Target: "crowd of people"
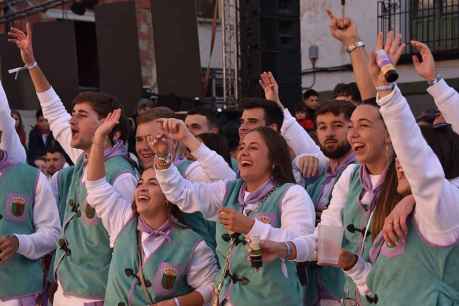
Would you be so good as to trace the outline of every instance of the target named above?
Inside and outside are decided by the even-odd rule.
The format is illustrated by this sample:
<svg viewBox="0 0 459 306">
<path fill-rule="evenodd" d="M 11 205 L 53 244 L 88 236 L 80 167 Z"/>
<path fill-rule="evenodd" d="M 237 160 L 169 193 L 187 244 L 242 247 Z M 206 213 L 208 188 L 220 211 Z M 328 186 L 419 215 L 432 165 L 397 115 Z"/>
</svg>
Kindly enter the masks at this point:
<svg viewBox="0 0 459 306">
<path fill-rule="evenodd" d="M 11 112 L 4 90 L 0 85 L 0 306 L 44 305 L 71 306 L 126 305 L 189 306 L 205 305 L 220 306 L 264 305 L 268 306 L 391 305 L 459 305 L 459 167 L 459 93 L 437 74 L 434 58 L 427 45 L 416 41 L 409 42 L 421 55 L 412 57 L 415 70 L 428 84 L 427 91 L 433 98 L 442 117 L 441 124 L 416 119 L 396 83 L 388 81 L 375 52 L 367 52 L 353 21 L 329 12 L 331 35 L 342 43 L 351 58 L 355 83 L 338 84 L 333 101 L 321 101 L 317 92 L 308 90 L 293 116 L 281 101 L 275 77 L 269 72 L 261 73 L 260 84 L 266 96 L 247 98 L 240 102 L 241 112 L 238 133 L 221 127 L 214 113 L 200 108 L 189 112 L 183 121 L 169 108 L 141 101 L 135 124 L 135 138 L 129 130 L 132 126 L 115 97 L 99 92 L 83 92 L 74 98 L 72 113 L 68 113 L 35 59 L 30 24 L 24 32 L 13 27 L 8 37 L 19 49 L 41 105 L 34 134 L 44 149 L 53 135 L 63 152 L 54 146 L 27 155 L 18 113 Z M 376 35 L 376 50 L 383 50 L 392 64 L 396 65 L 405 48 L 401 36 L 391 33 Z M 37 161 L 46 155 L 48 169 L 39 171 Z M 129 142 L 135 143 L 135 152 L 128 152 Z"/>
</svg>

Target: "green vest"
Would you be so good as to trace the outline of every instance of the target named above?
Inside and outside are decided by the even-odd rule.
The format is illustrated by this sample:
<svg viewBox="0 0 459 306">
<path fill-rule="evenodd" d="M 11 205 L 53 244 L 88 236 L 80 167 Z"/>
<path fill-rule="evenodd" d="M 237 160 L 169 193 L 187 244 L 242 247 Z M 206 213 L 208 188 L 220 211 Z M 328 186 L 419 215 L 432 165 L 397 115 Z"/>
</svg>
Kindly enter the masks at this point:
<svg viewBox="0 0 459 306">
<path fill-rule="evenodd" d="M 239 169 L 238 166 L 238 161 L 236 159 L 232 158 L 231 159 L 231 168 L 237 173 Z"/>
<path fill-rule="evenodd" d="M 344 295 L 344 289 L 345 275 L 341 269 L 339 268 L 323 266 L 319 266 L 314 263 L 306 263 L 307 284 L 305 288 L 304 306 L 314 306 L 319 305 L 321 299 L 327 299 L 340 300 Z M 312 200 L 317 211 L 318 204 L 321 194 L 321 188 L 326 178 L 326 174 L 324 171 L 315 181 L 307 185 L 306 189 Z M 331 192 L 327 197 L 331 200 Z M 339 179 L 340 173 L 335 182 Z"/>
<path fill-rule="evenodd" d="M 342 246 L 345 249 L 355 254 L 359 254 L 363 237 L 363 233 L 356 231 L 352 233 L 346 228 L 350 225 L 352 225 L 356 228 L 365 230 L 369 219 L 369 212 L 366 212 L 360 204 L 358 200 L 363 189 L 359 174 L 361 165 L 356 167 L 351 176 L 349 191 L 347 195 L 346 204 L 342 212 L 343 224 L 345 228 Z M 356 298 L 357 288 L 351 278 L 345 276 L 344 291 L 344 298 L 357 299 L 361 305 L 368 305 L 366 298 L 358 294 Z M 368 260 L 370 247 L 372 243 L 371 238 L 371 234 L 369 231 L 364 243 L 364 250 L 362 257 L 366 260 Z"/>
<path fill-rule="evenodd" d="M 380 243 L 378 248 L 373 248 L 372 253 L 379 254 L 368 277 L 367 282 L 369 288 L 378 298 L 378 306 L 403 306 L 407 305 L 428 306 L 459 305 L 459 243 L 446 247 L 436 247 L 422 240 L 413 221 L 409 225 L 409 231 L 406 245 L 401 245 L 391 249 L 385 244 Z"/>
<path fill-rule="evenodd" d="M 1 170 L 0 179 L 0 236 L 19 234 L 26 235 L 33 234 L 35 230 L 33 219 L 33 210 L 35 198 L 35 192 L 38 181 L 39 174 L 39 170 L 25 164 L 16 164 L 7 166 Z M 16 254 L 5 263 L 0 264 L 0 300 L 16 297 L 20 297 L 38 293 L 42 290 L 43 275 L 43 271 L 40 260 L 32 260 L 18 254 Z"/>
<path fill-rule="evenodd" d="M 205 219 L 201 212 L 187 213 L 177 210 L 175 214 L 179 222 L 185 225 L 195 232 L 200 235 L 209 247 L 215 252 L 216 247 L 215 232 L 215 222 L 211 221 Z M 177 167 L 182 176 L 185 176 L 186 169 L 191 165 L 192 161 L 184 160 Z"/>
<path fill-rule="evenodd" d="M 70 254 L 61 247 L 56 249 L 55 270 L 59 281 L 63 288 L 64 294 L 72 295 L 84 298 L 98 299 L 103 300 L 107 281 L 112 252 L 109 243 L 109 235 L 92 207 L 86 203 L 86 189 L 81 182 L 84 166 L 82 156 L 75 166 L 69 190 L 65 211 L 63 237 L 60 242 L 67 241 Z M 124 173 L 131 173 L 135 176 L 135 171 L 129 162 L 124 157 L 116 156 L 105 160 L 106 179 L 111 185 L 118 176 Z"/>
<path fill-rule="evenodd" d="M 285 276 L 282 270 L 282 263 L 279 258 L 274 261 L 269 263 L 263 263 L 263 265 L 258 271 L 251 267 L 248 257 L 248 253 L 245 245 L 240 243 L 233 249 L 230 267 L 230 273 L 234 276 L 241 278 L 245 277 L 249 280 L 247 284 L 239 282 L 231 282 L 229 277 L 225 277 L 224 286 L 221 294 L 221 301 L 225 296 L 230 300 L 233 306 L 256 305 L 271 306 L 297 306 L 301 304 L 302 298 L 302 290 L 299 281 L 296 269 L 296 264 L 285 260 L 286 270 L 288 277 Z M 263 222 L 268 222 L 274 227 L 281 228 L 281 215 L 280 204 L 285 193 L 291 184 L 285 184 L 275 188 L 250 216 L 255 218 Z M 238 195 L 242 184 L 242 180 L 236 180 L 228 183 L 224 207 L 232 208 L 241 212 L 241 207 L 238 201 Z M 221 238 L 226 232 L 223 226 L 217 222 L 216 236 L 217 242 L 217 255 L 221 266 L 224 266 L 225 259 L 230 243 Z"/>
<path fill-rule="evenodd" d="M 193 291 L 187 282 L 187 269 L 191 262 L 193 251 L 197 244 L 202 240 L 197 234 L 190 230 L 174 226 L 171 230 L 171 239 L 166 241 L 149 257 L 144 260 L 143 274 L 150 294 L 155 303 L 178 296 L 184 295 Z M 133 218 L 120 233 L 115 243 L 105 298 L 105 305 L 119 305 L 119 303 L 124 303 L 124 305 L 148 305 L 151 303 L 144 293 L 142 286 L 134 276 L 139 270 L 137 234 L 137 218 Z M 126 273 L 127 270 L 131 270 L 134 274 Z"/>
<path fill-rule="evenodd" d="M 74 166 L 70 166 L 59 171 L 57 179 L 58 191 L 58 197 L 57 202 L 59 213 L 61 224 L 62 226 L 68 194 L 70 187 L 71 182 L 74 169 Z"/>
</svg>

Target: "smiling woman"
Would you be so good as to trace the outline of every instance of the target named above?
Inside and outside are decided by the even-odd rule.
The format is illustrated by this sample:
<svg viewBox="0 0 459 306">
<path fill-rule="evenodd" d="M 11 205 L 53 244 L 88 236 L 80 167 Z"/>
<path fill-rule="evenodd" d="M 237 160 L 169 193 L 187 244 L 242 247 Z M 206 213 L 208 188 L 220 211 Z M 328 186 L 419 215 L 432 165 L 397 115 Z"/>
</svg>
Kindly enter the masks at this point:
<svg viewBox="0 0 459 306">
<path fill-rule="evenodd" d="M 288 147 L 281 135 L 266 127 L 258 128 L 248 133 L 243 139 L 238 156 L 238 162 L 240 166 L 240 179 L 231 181 L 219 181 L 211 183 L 194 183 L 183 178 L 169 160 L 169 138 L 180 141 L 188 147 L 199 146 L 199 141 L 185 128 L 184 123 L 174 119 L 163 120 L 163 128 L 165 135 L 159 137 L 150 145 L 156 154 L 155 165 L 158 181 L 168 200 L 186 212 L 200 211 L 207 219 L 218 220 L 216 237 L 217 241 L 217 252 L 222 272 L 216 284 L 217 293 L 214 298 L 227 301 L 228 305 L 257 305 L 263 303 L 269 305 L 297 305 L 301 303 L 301 291 L 295 265 L 278 260 L 265 264 L 255 273 L 247 257 L 248 251 L 245 245 L 247 241 L 268 239 L 280 242 L 288 241 L 306 233 L 313 233 L 315 215 L 312 203 L 304 188 L 294 184 Z M 272 296 L 272 292 L 279 293 Z"/>
<path fill-rule="evenodd" d="M 159 186 L 154 168 L 148 168 L 144 170 L 136 188 L 132 204 L 121 197 L 106 180 L 103 162 L 104 144 L 120 117 L 121 109 L 109 114 L 96 131 L 88 162 L 87 179 L 88 201 L 101 219 L 109 235 L 113 252 L 105 299 L 106 305 L 168 305 L 172 303 L 187 306 L 201 305 L 209 301 L 212 290 L 212 285 L 217 269 L 213 253 L 203 240 L 191 230 L 186 228 L 173 217 L 170 206 Z"/>
</svg>

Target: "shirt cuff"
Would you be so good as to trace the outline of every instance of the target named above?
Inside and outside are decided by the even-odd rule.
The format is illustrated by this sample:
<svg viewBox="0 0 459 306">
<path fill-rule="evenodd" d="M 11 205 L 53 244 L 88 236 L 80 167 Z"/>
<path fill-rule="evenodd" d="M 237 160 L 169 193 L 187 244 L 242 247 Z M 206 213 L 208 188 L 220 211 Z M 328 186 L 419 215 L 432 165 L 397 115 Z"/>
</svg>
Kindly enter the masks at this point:
<svg viewBox="0 0 459 306">
<path fill-rule="evenodd" d="M 396 96 L 396 94 L 400 92 L 398 87 L 399 86 L 395 85 L 394 90 L 388 95 L 381 98 L 380 97 L 379 93 L 377 94 L 376 101 L 379 106 L 381 106 L 385 105 L 393 100 L 394 96 Z"/>
<path fill-rule="evenodd" d="M 39 101 L 43 102 L 52 101 L 56 99 L 59 99 L 59 97 L 53 88 L 54 87 L 50 87 L 47 91 L 42 92 L 38 92 L 36 93 L 39 100 Z"/>
<path fill-rule="evenodd" d="M 371 292 L 366 283 L 368 275 L 371 270 L 371 265 L 365 261 L 359 256 L 359 257 L 355 265 L 350 270 L 346 271 L 344 271 L 346 275 L 352 279 L 356 285 L 361 295 L 367 295 L 371 294 Z"/>
<path fill-rule="evenodd" d="M 30 247 L 29 243 L 29 239 L 27 239 L 26 235 L 22 235 L 16 234 L 13 236 L 16 236 L 18 240 L 18 247 L 17 254 L 19 254 L 28 258 L 29 258 L 27 251 Z"/>
<path fill-rule="evenodd" d="M 198 160 L 202 160 L 208 157 L 211 152 L 211 150 L 203 143 L 200 144 L 200 145 L 195 151 L 191 152 L 192 156 L 196 158 Z"/>
<path fill-rule="evenodd" d="M 195 291 L 199 293 L 202 297 L 204 301 L 204 305 L 207 305 L 211 300 L 213 292 L 214 287 L 212 283 L 207 285 L 199 287 L 200 288 L 195 289 Z"/>
<path fill-rule="evenodd" d="M 103 177 L 103 178 L 96 180 L 92 181 L 88 180 L 85 181 L 85 187 L 86 187 L 88 192 L 96 190 L 106 185 L 107 184 L 109 184 L 106 179 L 106 177 Z"/>
<path fill-rule="evenodd" d="M 445 94 L 445 92 L 449 91 L 449 87 L 450 88 L 444 79 L 441 79 L 435 84 L 427 88 L 427 92 L 435 99 L 436 99 L 440 97 Z"/>
<path fill-rule="evenodd" d="M 256 219 L 254 219 L 254 223 L 251 229 L 247 235 L 250 238 L 257 237 L 260 239 L 266 239 L 265 234 L 267 232 L 266 227 L 271 226 L 268 224 L 263 223 Z"/>
</svg>

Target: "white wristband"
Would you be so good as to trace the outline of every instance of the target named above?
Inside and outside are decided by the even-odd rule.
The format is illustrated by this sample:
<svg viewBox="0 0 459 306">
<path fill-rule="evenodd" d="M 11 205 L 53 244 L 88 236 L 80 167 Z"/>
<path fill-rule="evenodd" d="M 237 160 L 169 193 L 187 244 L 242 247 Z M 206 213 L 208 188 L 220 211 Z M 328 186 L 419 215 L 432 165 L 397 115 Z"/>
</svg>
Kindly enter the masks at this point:
<svg viewBox="0 0 459 306">
<path fill-rule="evenodd" d="M 33 64 L 29 65 L 26 64 L 25 67 L 29 70 L 34 68 L 38 66 L 37 62 L 35 61 Z"/>
<path fill-rule="evenodd" d="M 175 296 L 174 301 L 176 305 L 177 306 L 181 306 L 179 299 L 176 297 Z"/>
</svg>

